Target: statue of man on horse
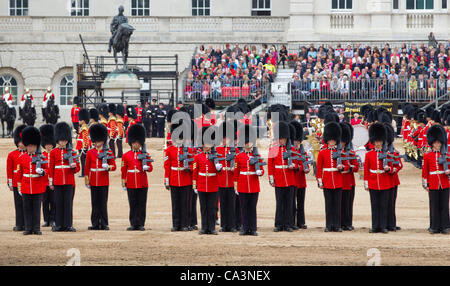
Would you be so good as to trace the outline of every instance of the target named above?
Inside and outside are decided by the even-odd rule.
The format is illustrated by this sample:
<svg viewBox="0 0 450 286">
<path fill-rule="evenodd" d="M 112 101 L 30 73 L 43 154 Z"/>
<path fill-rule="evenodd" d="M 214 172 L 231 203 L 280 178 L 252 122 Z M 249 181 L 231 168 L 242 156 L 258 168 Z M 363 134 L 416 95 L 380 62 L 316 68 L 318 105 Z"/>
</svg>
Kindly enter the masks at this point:
<svg viewBox="0 0 450 286">
<path fill-rule="evenodd" d="M 113 52 L 116 66 L 115 72 L 119 72 L 118 66 L 118 62 L 117 53 L 122 52 L 123 67 L 123 71 L 126 72 L 128 71 L 127 63 L 128 53 L 129 40 L 132 34 L 135 29 L 130 25 L 128 23 L 128 18 L 123 15 L 124 11 L 124 7 L 121 5 L 119 8 L 119 14 L 114 17 L 111 23 L 110 28 L 112 36 L 109 41 L 108 53 L 111 53 L 111 48 L 113 48 Z"/>
</svg>

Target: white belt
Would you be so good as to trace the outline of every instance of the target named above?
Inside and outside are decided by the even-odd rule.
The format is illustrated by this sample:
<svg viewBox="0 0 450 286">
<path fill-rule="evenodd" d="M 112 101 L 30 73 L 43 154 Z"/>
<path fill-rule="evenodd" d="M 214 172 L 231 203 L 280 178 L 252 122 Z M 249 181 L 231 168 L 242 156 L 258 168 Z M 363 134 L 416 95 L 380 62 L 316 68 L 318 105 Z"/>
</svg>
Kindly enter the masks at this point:
<svg viewBox="0 0 450 286">
<path fill-rule="evenodd" d="M 128 173 L 140 173 L 141 171 L 137 169 L 132 169 L 134 170 L 128 170 Z"/>
<path fill-rule="evenodd" d="M 77 141 L 83 141 L 83 139 L 77 139 Z"/>
<path fill-rule="evenodd" d="M 55 169 L 63 169 L 72 168 L 68 165 L 62 165 L 58 166 L 55 166 Z"/>
<path fill-rule="evenodd" d="M 231 167 L 223 167 L 222 170 L 227 171 L 231 171 Z"/>
<path fill-rule="evenodd" d="M 184 170 L 184 167 L 171 167 L 171 170 L 177 171 L 181 171 Z"/>
<path fill-rule="evenodd" d="M 275 169 L 288 169 L 289 167 L 290 166 L 284 165 L 275 165 Z"/>
<path fill-rule="evenodd" d="M 216 173 L 197 173 L 201 176 L 207 177 L 212 176 L 216 176 Z"/>
<path fill-rule="evenodd" d="M 434 175 L 443 174 L 446 172 L 442 171 L 433 171 L 435 172 L 430 172 L 430 175 Z"/>
<path fill-rule="evenodd" d="M 256 172 L 240 172 L 241 175 L 256 175 Z"/>
<path fill-rule="evenodd" d="M 100 168 L 98 169 L 90 169 L 91 172 L 95 172 L 108 171 L 106 169 Z"/>
<path fill-rule="evenodd" d="M 330 172 L 334 172 L 339 170 L 336 168 L 324 168 L 323 171 Z"/>
<path fill-rule="evenodd" d="M 376 174 L 381 174 L 386 172 L 383 170 L 370 170 L 370 172 Z"/>
<path fill-rule="evenodd" d="M 14 169 L 13 173 L 17 173 L 19 171 L 15 170 Z"/>
<path fill-rule="evenodd" d="M 23 177 L 30 178 L 36 178 L 41 177 L 41 175 L 35 174 L 23 174 Z"/>
</svg>

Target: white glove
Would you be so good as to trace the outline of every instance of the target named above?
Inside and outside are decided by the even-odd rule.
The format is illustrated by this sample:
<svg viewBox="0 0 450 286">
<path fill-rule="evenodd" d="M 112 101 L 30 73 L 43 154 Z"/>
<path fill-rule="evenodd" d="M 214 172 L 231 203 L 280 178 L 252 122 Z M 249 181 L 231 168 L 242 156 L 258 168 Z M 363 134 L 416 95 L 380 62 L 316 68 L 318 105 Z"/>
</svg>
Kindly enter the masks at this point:
<svg viewBox="0 0 450 286">
<path fill-rule="evenodd" d="M 36 173 L 40 175 L 42 175 L 44 172 L 45 171 L 41 168 L 36 168 Z"/>
<path fill-rule="evenodd" d="M 236 191 L 235 189 L 235 193 L 238 197 L 239 193 L 237 190 Z"/>
<path fill-rule="evenodd" d="M 369 189 L 368 182 L 369 181 L 364 181 L 364 187 L 367 191 Z"/>
<path fill-rule="evenodd" d="M 194 193 L 197 194 L 198 194 L 198 193 L 197 189 L 194 189 Z"/>
<path fill-rule="evenodd" d="M 318 182 L 318 186 L 321 190 L 323 188 L 323 184 L 322 179 L 319 179 Z"/>
<path fill-rule="evenodd" d="M 88 187 L 86 188 L 91 189 L 91 186 L 89 184 L 85 186 Z"/>
<path fill-rule="evenodd" d="M 217 171 L 221 171 L 223 167 L 223 165 L 219 163 L 218 162 L 215 166 Z"/>
<path fill-rule="evenodd" d="M 144 171 L 147 171 L 151 168 L 147 165 L 144 165 L 143 168 Z"/>
<path fill-rule="evenodd" d="M 18 192 L 21 197 L 22 195 L 22 194 L 20 190 L 18 188 Z"/>
<path fill-rule="evenodd" d="M 106 170 L 107 172 L 109 169 L 109 165 L 105 163 L 106 164 L 102 164 L 102 168 Z"/>
<path fill-rule="evenodd" d="M 122 188 L 124 189 L 122 190 L 127 191 L 127 187 L 126 186 Z"/>
<path fill-rule="evenodd" d="M 256 175 L 261 176 L 263 174 L 262 170 L 257 170 L 256 173 Z"/>
<path fill-rule="evenodd" d="M 72 168 L 76 168 L 76 163 L 75 162 L 71 164 L 70 167 Z"/>
</svg>

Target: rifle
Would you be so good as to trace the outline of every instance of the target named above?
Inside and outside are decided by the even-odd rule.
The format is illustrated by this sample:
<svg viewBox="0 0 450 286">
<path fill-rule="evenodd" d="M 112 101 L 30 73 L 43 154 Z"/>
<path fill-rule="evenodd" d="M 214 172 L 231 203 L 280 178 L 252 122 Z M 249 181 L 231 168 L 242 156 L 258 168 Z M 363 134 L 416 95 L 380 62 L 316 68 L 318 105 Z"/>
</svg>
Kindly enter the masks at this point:
<svg viewBox="0 0 450 286">
<path fill-rule="evenodd" d="M 216 165 L 220 163 L 220 161 L 224 161 L 226 159 L 224 158 L 219 158 L 216 150 L 215 147 L 212 147 L 211 149 L 211 153 L 208 157 L 209 160 L 213 161 L 215 165 Z"/>
<path fill-rule="evenodd" d="M 438 160 L 438 164 L 442 164 L 443 166 L 444 171 L 446 171 L 450 168 L 449 167 L 450 162 L 448 162 L 448 159 L 450 159 L 450 156 L 448 156 L 448 147 L 446 146 L 441 149 L 443 149 L 441 153 L 441 155 Z M 449 179 L 450 181 L 450 176 Z"/>
<path fill-rule="evenodd" d="M 287 151 L 283 152 L 283 156 L 282 156 L 284 160 L 288 159 L 288 166 L 290 166 L 293 164 L 293 160 L 299 160 L 301 155 L 298 153 L 294 151 L 292 151 L 291 141 L 289 139 L 286 146 L 286 150 Z M 297 156 L 294 156 L 295 155 Z"/>
<path fill-rule="evenodd" d="M 183 154 L 180 154 L 179 156 L 179 160 L 183 162 L 183 166 L 187 171 L 189 168 L 189 163 L 194 161 L 194 159 L 193 154 L 190 154 L 188 148 L 189 147 L 183 146 Z M 188 157 L 191 156 L 191 158 Z"/>
<path fill-rule="evenodd" d="M 230 147 L 230 151 L 229 154 L 226 154 L 225 161 L 230 162 L 230 168 L 234 168 L 236 153 L 236 146 L 235 148 L 233 143 L 233 147 Z"/>
<path fill-rule="evenodd" d="M 110 159 L 114 159 L 114 156 L 108 156 L 109 147 L 108 146 L 107 142 L 105 142 L 103 146 L 103 153 L 98 153 L 98 159 L 100 159 L 102 160 L 102 164 L 108 164 L 108 160 Z"/>
<path fill-rule="evenodd" d="M 264 162 L 260 162 L 261 158 L 260 153 L 259 155 L 258 149 L 255 145 L 253 148 L 253 158 L 252 156 L 249 160 L 249 164 L 255 166 L 255 171 L 260 170 L 262 166 L 268 165 L 267 164 L 267 163 L 263 161 Z"/>
<path fill-rule="evenodd" d="M 146 144 L 144 143 L 142 147 L 142 153 L 137 155 L 137 158 L 142 161 L 142 166 L 146 166 L 148 163 L 149 162 L 153 162 L 155 161 L 151 159 L 149 154 L 147 153 L 146 148 Z"/>
<path fill-rule="evenodd" d="M 300 154 L 299 161 L 300 159 L 303 163 L 303 169 L 304 173 L 308 168 L 309 170 L 309 164 L 313 164 L 314 162 L 315 161 L 311 160 L 310 159 L 306 152 L 305 152 L 303 144 L 300 144 Z"/>
<path fill-rule="evenodd" d="M 49 162 L 47 161 L 43 161 L 45 158 L 44 154 L 43 156 L 41 150 L 41 146 L 39 145 L 35 153 L 36 155 L 36 157 L 32 157 L 32 163 L 35 164 L 36 164 L 36 169 L 39 168 L 41 168 L 42 164 L 46 164 Z"/>
<path fill-rule="evenodd" d="M 71 142 L 68 142 L 66 146 L 67 153 L 63 155 L 64 160 L 69 160 L 69 164 L 72 165 L 74 163 L 74 159 L 78 158 L 79 156 L 77 153 L 74 157 L 73 154 L 73 147 Z"/>
<path fill-rule="evenodd" d="M 406 155 L 402 155 L 396 156 L 394 155 L 395 151 L 392 144 L 389 147 L 387 157 L 388 155 L 388 162 L 392 162 L 393 165 L 400 165 L 400 162 L 396 160 L 401 158 L 406 159 Z"/>
</svg>

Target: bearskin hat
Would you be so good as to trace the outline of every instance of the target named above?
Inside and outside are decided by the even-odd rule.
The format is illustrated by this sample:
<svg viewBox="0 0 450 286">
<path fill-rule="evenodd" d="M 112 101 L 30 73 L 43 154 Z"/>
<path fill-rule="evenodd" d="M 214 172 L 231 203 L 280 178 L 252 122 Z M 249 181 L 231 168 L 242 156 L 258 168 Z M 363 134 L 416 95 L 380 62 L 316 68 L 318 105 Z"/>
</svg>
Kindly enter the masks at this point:
<svg viewBox="0 0 450 286">
<path fill-rule="evenodd" d="M 89 115 L 90 119 L 94 120 L 96 122 L 100 121 L 99 120 L 99 113 L 97 109 L 95 108 L 91 108 L 89 111 Z"/>
<path fill-rule="evenodd" d="M 343 122 L 339 123 L 340 126 L 342 131 L 341 136 L 341 142 L 345 142 L 347 144 L 352 141 L 351 140 L 352 133 L 349 127 L 345 122 Z"/>
<path fill-rule="evenodd" d="M 416 108 L 412 107 L 413 108 L 408 109 L 407 114 L 407 118 L 410 120 L 414 120 L 414 117 L 416 113 Z"/>
<path fill-rule="evenodd" d="M 431 118 L 435 109 L 434 106 L 430 106 L 425 109 L 426 116 L 427 118 Z"/>
<path fill-rule="evenodd" d="M 135 142 L 137 141 L 142 145 L 146 144 L 145 143 L 146 133 L 145 129 L 142 125 L 138 124 L 135 124 L 131 126 L 128 131 L 128 142 L 130 146 Z"/>
<path fill-rule="evenodd" d="M 380 118 L 383 113 L 389 113 L 389 111 L 384 107 L 379 107 L 376 109 L 377 117 L 378 118 Z"/>
<path fill-rule="evenodd" d="M 18 147 L 19 142 L 22 141 L 22 132 L 27 126 L 23 124 L 19 126 L 14 130 L 13 135 L 15 145 Z"/>
<path fill-rule="evenodd" d="M 118 104 L 116 109 L 116 113 L 117 115 L 122 117 L 123 118 L 125 114 L 125 109 L 123 105 L 119 104 Z"/>
<path fill-rule="evenodd" d="M 385 142 L 386 140 L 387 135 L 386 133 L 386 129 L 384 125 L 380 123 L 373 123 L 369 128 L 369 140 L 372 144 L 376 141 L 381 141 Z"/>
<path fill-rule="evenodd" d="M 56 142 L 61 141 L 71 141 L 72 131 L 71 127 L 65 122 L 60 122 L 55 125 L 55 136 Z"/>
<path fill-rule="evenodd" d="M 174 138 L 174 134 L 173 134 L 176 129 L 182 126 L 183 122 L 183 120 L 181 120 L 176 123 L 172 123 L 170 127 L 170 131 L 172 136 L 172 141 Z M 184 132 L 182 130 L 177 137 L 176 135 L 177 139 L 183 140 L 184 136 Z"/>
<path fill-rule="evenodd" d="M 239 147 L 243 147 L 246 144 L 250 142 L 251 142 L 254 144 L 256 144 L 256 130 L 253 126 L 245 124 L 246 125 L 241 125 L 239 128 L 239 132 L 238 145 Z"/>
<path fill-rule="evenodd" d="M 88 110 L 83 108 L 82 110 L 81 108 L 78 114 L 78 117 L 79 121 L 84 121 L 85 123 L 89 123 L 90 115 L 89 111 Z"/>
<path fill-rule="evenodd" d="M 432 125 L 428 130 L 426 135 L 427 137 L 427 141 L 429 146 L 433 146 L 431 145 L 436 141 L 437 141 L 441 142 L 443 146 L 446 146 L 447 144 L 447 134 L 444 128 L 440 125 Z"/>
<path fill-rule="evenodd" d="M 392 115 L 388 112 L 383 112 L 378 114 L 378 121 L 381 123 L 392 124 Z"/>
<path fill-rule="evenodd" d="M 432 120 L 436 123 L 442 124 L 439 111 L 435 110 L 434 109 L 431 119 Z"/>
<path fill-rule="evenodd" d="M 169 110 L 169 112 L 167 114 L 167 122 L 171 123 L 173 115 L 178 111 L 175 109 L 171 109 L 173 110 Z"/>
<path fill-rule="evenodd" d="M 236 139 L 236 130 L 235 126 L 237 126 L 237 121 L 235 120 L 231 121 L 230 119 L 230 121 L 222 122 L 222 124 L 220 126 L 220 133 L 223 137 L 223 139 L 227 138 L 232 140 Z M 236 121 L 236 125 L 235 123 Z"/>
<path fill-rule="evenodd" d="M 445 126 L 449 126 L 450 124 L 450 114 L 449 114 L 446 119 Z"/>
<path fill-rule="evenodd" d="M 292 120 L 290 124 L 294 126 L 295 130 L 295 137 L 294 141 L 298 141 L 302 142 L 303 138 L 303 128 L 301 124 L 297 121 L 294 120 L 293 122 Z"/>
<path fill-rule="evenodd" d="M 339 117 L 337 113 L 335 112 L 329 112 L 331 113 L 327 113 L 324 118 L 324 124 L 326 124 L 333 121 L 335 122 L 339 122 Z"/>
<path fill-rule="evenodd" d="M 388 146 L 389 146 L 394 143 L 395 137 L 395 132 L 392 126 L 393 125 L 388 124 L 384 124 L 384 125 L 386 129 L 386 141 Z"/>
<path fill-rule="evenodd" d="M 92 143 L 104 141 L 106 144 L 108 133 L 107 128 L 102 124 L 94 124 L 89 128 L 89 132 Z"/>
<path fill-rule="evenodd" d="M 325 116 L 329 113 L 333 113 L 335 112 L 333 107 L 328 104 L 325 104 L 320 106 L 318 112 L 318 117 L 321 119 L 325 119 Z"/>
<path fill-rule="evenodd" d="M 103 104 L 98 107 L 99 114 L 103 116 L 104 118 L 108 118 L 109 109 L 107 105 L 105 104 Z"/>
<path fill-rule="evenodd" d="M 130 107 L 128 107 L 127 110 L 128 117 L 133 119 L 136 120 L 137 118 L 137 113 L 135 109 L 136 108 Z"/>
<path fill-rule="evenodd" d="M 326 143 L 331 140 L 335 140 L 338 144 L 339 143 L 342 135 L 342 130 L 339 124 L 339 123 L 333 121 L 328 123 L 327 123 L 324 128 L 323 139 L 324 143 Z"/>
<path fill-rule="evenodd" d="M 73 104 L 78 105 L 79 105 L 79 103 L 80 101 L 78 96 L 75 96 L 73 99 Z"/>
<path fill-rule="evenodd" d="M 56 147 L 55 133 L 54 126 L 50 124 L 45 124 L 40 127 L 41 141 L 41 146 L 45 148 L 46 145 L 52 145 L 54 149 L 55 145 Z"/>
<path fill-rule="evenodd" d="M 205 101 L 206 106 L 207 106 L 211 109 L 215 109 L 215 105 L 216 107 L 214 99 L 210 98 L 207 98 Z"/>
<path fill-rule="evenodd" d="M 293 143 L 296 139 L 296 131 L 295 126 L 290 123 L 288 123 L 290 135 L 290 141 L 292 145 Z"/>
<path fill-rule="evenodd" d="M 110 114 L 111 112 L 114 116 L 116 113 L 116 109 L 117 111 L 116 104 L 112 103 L 111 102 L 108 106 L 108 110 Z"/>
<path fill-rule="evenodd" d="M 427 124 L 426 115 L 427 114 L 423 111 L 419 109 L 418 109 L 414 118 L 414 119 L 420 123 Z"/>
<path fill-rule="evenodd" d="M 274 124 L 277 121 L 274 115 L 272 114 L 277 113 L 278 113 L 278 121 L 290 121 L 288 107 L 282 104 L 275 104 L 269 107 L 269 109 L 268 115 L 267 115 L 269 120 L 270 118 Z"/>
<path fill-rule="evenodd" d="M 410 110 L 414 108 L 412 104 L 410 103 L 403 103 L 401 107 L 402 111 L 404 115 L 407 115 Z"/>
<path fill-rule="evenodd" d="M 213 126 L 206 126 L 201 129 L 202 139 L 202 144 L 204 145 L 208 144 L 207 145 L 215 146 L 216 136 L 217 130 L 216 126 L 212 125 Z"/>
<path fill-rule="evenodd" d="M 290 129 L 288 123 L 284 121 L 280 121 L 276 123 L 273 125 L 274 135 L 277 135 L 278 133 L 278 138 L 275 139 L 279 139 L 284 138 L 289 139 L 290 137 Z"/>
<path fill-rule="evenodd" d="M 41 142 L 41 137 L 40 132 L 37 128 L 32 126 L 27 126 L 22 132 L 22 141 L 25 146 L 32 145 L 34 145 L 39 146 Z"/>
<path fill-rule="evenodd" d="M 378 120 L 377 115 L 375 110 L 372 110 L 368 112 L 366 120 L 367 122 L 372 123 Z"/>
<path fill-rule="evenodd" d="M 366 119 L 367 117 L 369 112 L 373 110 L 373 109 L 372 105 L 368 104 L 365 105 L 360 107 L 360 114 L 364 116 Z"/>
</svg>

